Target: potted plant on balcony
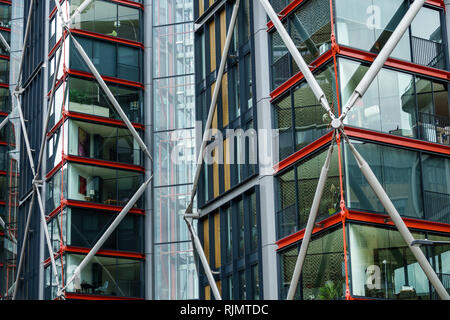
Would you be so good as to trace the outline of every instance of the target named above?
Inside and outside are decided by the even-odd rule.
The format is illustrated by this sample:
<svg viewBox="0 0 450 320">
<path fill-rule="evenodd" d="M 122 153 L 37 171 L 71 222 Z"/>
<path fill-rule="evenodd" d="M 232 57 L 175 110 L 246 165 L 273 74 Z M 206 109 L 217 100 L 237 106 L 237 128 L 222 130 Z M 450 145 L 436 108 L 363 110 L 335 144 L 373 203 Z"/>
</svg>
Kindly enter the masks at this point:
<svg viewBox="0 0 450 320">
<path fill-rule="evenodd" d="M 324 286 L 319 289 L 319 293 L 318 298 L 320 300 L 338 300 L 339 298 L 339 286 L 334 284 L 333 280 L 329 280 L 325 282 Z"/>
</svg>

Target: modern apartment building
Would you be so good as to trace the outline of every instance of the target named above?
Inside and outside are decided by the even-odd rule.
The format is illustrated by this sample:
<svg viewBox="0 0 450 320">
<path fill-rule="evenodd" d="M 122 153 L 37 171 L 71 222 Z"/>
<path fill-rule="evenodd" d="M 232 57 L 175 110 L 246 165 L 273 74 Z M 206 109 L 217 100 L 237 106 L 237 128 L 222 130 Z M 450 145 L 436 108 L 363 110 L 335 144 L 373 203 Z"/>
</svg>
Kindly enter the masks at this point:
<svg viewBox="0 0 450 320">
<path fill-rule="evenodd" d="M 2 292 L 4 299 L 12 299 L 16 290 L 16 299 L 56 299 L 58 286 L 65 287 L 65 299 L 196 299 L 198 289 L 193 252 L 185 225 L 179 215 L 184 212 L 195 157 L 194 120 L 192 1 L 143 1 L 93 0 L 72 20 L 69 29 L 64 29 L 62 19 L 67 21 L 84 2 L 80 0 L 58 1 L 59 11 L 55 1 L 12 1 L 14 25 L 12 32 L 17 37 L 27 36 L 26 26 L 29 18 L 29 33 L 22 67 L 20 100 L 34 164 L 32 168 L 23 130 L 21 135 L 17 166 L 19 193 L 14 207 L 17 211 L 17 245 L 14 249 L 13 269 Z M 152 176 L 154 180 L 76 279 L 69 283 L 76 269 L 143 183 Z M 147 158 L 133 135 L 76 47 L 79 43 L 131 123 L 152 154 L 153 159 Z M 184 168 L 177 167 L 169 160 L 173 148 L 184 155 Z M 51 260 L 40 213 L 42 207 L 54 256 Z M 22 50 L 21 46 L 17 56 L 15 75 L 19 72 Z M 41 163 L 39 157 L 43 136 L 46 142 Z M 39 204 L 34 169 L 42 199 Z M 20 264 L 20 278 L 16 283 Z"/>
<path fill-rule="evenodd" d="M 0 0 L 0 8 L 9 15 L 0 31 L 8 42 L 9 23 L 11 35 L 11 71 L 6 71 L 4 100 L 11 113 L 7 130 L 4 170 L 0 169 L 0 194 L 4 192 L 1 235 L 0 287 L 2 299 L 57 299 L 59 286 L 65 288 L 65 299 L 214 299 L 214 293 L 191 242 L 184 219 L 194 185 L 199 140 L 206 125 L 212 97 L 220 75 L 219 68 L 236 1 L 219 0 L 64 0 L 58 1 Z M 195 226 L 219 292 L 223 299 L 286 299 L 326 152 L 334 137 L 328 114 L 323 110 L 259 0 L 240 0 L 237 20 L 227 58 L 212 124 L 214 139 L 208 142 L 206 155 L 219 161 L 203 161 L 195 201 Z M 416 240 L 450 241 L 450 136 L 448 82 L 450 78 L 446 4 L 441 0 L 427 0 L 376 78 L 345 119 L 345 133 L 367 161 Z M 438 299 L 436 292 L 358 167 L 346 142 L 340 136 L 331 163 L 295 299 Z M 352 93 L 412 3 L 408 0 L 271 0 L 272 5 L 297 48 L 323 90 L 334 114 L 340 116 Z M 420 246 L 445 288 L 450 289 L 450 245 Z M 146 180 L 152 182 L 92 258 L 88 255 Z M 97 77 L 101 77 L 127 118 L 123 117 Z M 67 30 L 61 20 L 74 16 Z M 143 139 L 151 158 L 140 148 Z M 73 277 L 80 264 L 84 266 L 79 276 Z M 87 56 L 79 54 L 78 42 Z M 0 61 L 8 60 L 6 51 Z"/>
<path fill-rule="evenodd" d="M 7 250 L 10 238 L 8 236 L 9 232 L 13 232 L 14 225 L 10 223 L 13 219 L 8 209 L 7 203 L 8 199 L 8 163 L 7 154 L 9 147 L 9 131 L 8 126 L 4 126 L 0 131 L 0 219 L 1 217 L 0 231 L 0 288 L 3 289 L 7 280 L 8 273 L 10 272 L 10 252 Z M 11 3 L 8 1 L 2 1 L 0 4 L 0 32 L 6 42 L 0 44 L 0 123 L 9 115 L 11 108 L 11 103 L 9 91 L 9 70 L 11 27 Z"/>
<path fill-rule="evenodd" d="M 199 222 L 198 229 L 219 290 L 224 299 L 285 299 L 291 280 L 322 167 L 333 133 L 329 117 L 319 103 L 260 2 L 242 0 L 212 126 L 224 136 L 224 150 L 215 149 L 214 153 L 226 155 L 230 153 L 228 129 L 277 129 L 271 165 L 264 163 L 252 164 L 216 163 L 204 165 L 198 191 Z M 415 238 L 444 241 L 450 238 L 450 160 L 448 78 L 449 55 L 444 1 L 426 1 L 376 78 L 345 119 L 345 133 L 368 163 Z M 296 294 L 296 299 L 438 299 L 437 294 L 360 170 L 347 144 L 341 139 L 333 155 L 315 225 Z M 334 114 L 340 116 L 351 94 L 410 6 L 411 1 L 335 0 L 270 1 L 291 38 L 323 90 Z M 196 76 L 197 119 L 205 122 L 216 81 L 226 34 L 234 2 L 197 0 L 195 4 Z M 450 245 L 421 246 L 445 289 L 450 290 Z M 200 270 L 200 299 L 210 299 L 212 295 L 205 273 Z M 248 150 L 233 150 L 248 156 Z M 258 140 L 259 156 L 263 144 Z"/>
</svg>

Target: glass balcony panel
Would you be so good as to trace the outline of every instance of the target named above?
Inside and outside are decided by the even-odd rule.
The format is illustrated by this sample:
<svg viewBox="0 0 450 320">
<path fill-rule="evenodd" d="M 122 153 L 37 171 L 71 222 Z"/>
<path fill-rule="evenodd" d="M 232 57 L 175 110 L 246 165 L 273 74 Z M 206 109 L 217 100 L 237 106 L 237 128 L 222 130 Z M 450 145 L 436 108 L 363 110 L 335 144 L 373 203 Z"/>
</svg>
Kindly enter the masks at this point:
<svg viewBox="0 0 450 320">
<path fill-rule="evenodd" d="M 142 165 L 142 156 L 139 146 L 131 134 L 128 129 L 124 129 L 85 122 L 69 120 L 69 144 L 68 153 L 71 155 L 109 161 L 121 162 L 136 165 Z"/>
<path fill-rule="evenodd" d="M 139 10 L 132 8 L 118 5 L 118 14 L 116 24 L 117 29 L 118 37 L 124 38 L 136 41 L 140 41 L 140 23 Z"/>
<path fill-rule="evenodd" d="M 122 38 L 134 41 L 140 41 L 140 37 L 139 26 L 140 22 L 139 9 L 132 8 L 110 2 L 95 0 L 97 1 L 91 3 L 81 14 L 77 16 L 72 24 L 74 28 L 99 33 L 105 35 Z M 71 11 L 74 12 L 77 7 L 84 1 L 81 0 L 71 0 Z"/>
<path fill-rule="evenodd" d="M 424 154 L 422 158 L 423 181 L 425 218 L 428 220 L 450 223 L 450 161 L 446 158 Z"/>
<path fill-rule="evenodd" d="M 414 19 L 411 25 L 411 38 L 413 53 L 413 62 L 434 68 L 445 69 L 445 47 L 443 43 L 443 37 L 441 29 L 441 25 L 440 12 L 423 6 Z"/>
<path fill-rule="evenodd" d="M 110 296 L 126 297 L 143 298 L 143 291 L 144 287 L 143 276 L 143 262 L 139 260 L 117 258 L 109 257 L 95 256 L 82 271 L 79 278 L 70 284 L 67 288 L 67 292 L 71 292 L 85 294 L 103 295 Z M 72 276 L 75 269 L 86 256 L 77 254 L 67 254 L 67 277 L 70 278 Z"/>
<path fill-rule="evenodd" d="M 11 4 L 1 3 L 0 6 L 0 26 L 3 27 L 10 28 L 11 26 Z"/>
<path fill-rule="evenodd" d="M 116 112 L 106 95 L 95 81 L 71 77 L 69 81 L 69 111 L 77 112 L 97 116 L 111 118 L 121 120 L 120 116 Z M 108 86 L 130 121 L 135 122 L 142 122 L 142 93 L 140 89 L 136 88 L 121 86 L 109 85 Z"/>
<path fill-rule="evenodd" d="M 299 51 L 302 55 L 307 65 L 331 48 L 331 28 L 330 5 L 330 1 L 326 0 L 314 0 L 306 3 L 298 9 L 297 8 L 296 13 L 290 16 L 290 34 Z M 299 70 L 295 62 L 293 62 L 293 74 L 297 73 Z"/>
<path fill-rule="evenodd" d="M 413 138 L 417 137 L 416 126 L 417 122 L 416 117 L 416 98 L 414 80 L 413 76 L 406 74 L 394 71 L 382 69 L 361 100 L 358 100 L 353 108 L 348 114 L 345 123 L 366 129 L 384 132 Z M 356 86 L 369 68 L 358 63 L 343 59 L 339 59 L 343 106 L 346 104 Z M 383 92 L 382 96 L 379 92 Z"/>
<path fill-rule="evenodd" d="M 401 149 L 354 141 L 353 143 L 358 151 L 367 162 L 385 190 L 401 216 L 423 219 L 423 207 L 421 191 L 422 187 L 420 179 L 420 166 L 418 153 Z M 347 186 L 347 207 L 354 209 L 384 213 L 384 209 L 380 202 L 362 174 L 354 159 L 352 154 L 347 145 L 345 145 L 345 167 Z"/>
<path fill-rule="evenodd" d="M 336 0 L 335 5 L 335 16 L 337 36 L 338 43 L 344 45 L 375 53 L 379 53 L 406 12 L 408 8 L 407 2 L 402 0 L 385 1 L 381 0 Z M 391 56 L 396 58 L 411 61 L 411 52 L 409 42 L 408 32 L 406 32 L 394 50 Z"/>
<path fill-rule="evenodd" d="M 50 213 L 61 204 L 61 191 L 63 191 L 63 197 L 67 200 L 67 165 L 65 165 L 63 171 L 59 170 L 47 181 L 46 186 L 46 204 L 45 208 L 48 215 Z"/>
<path fill-rule="evenodd" d="M 0 89 L 0 111 L 3 112 L 9 112 L 9 111 L 11 108 L 11 97 L 8 89 L 3 87 L 1 88 Z"/>
<path fill-rule="evenodd" d="M 141 62 L 141 55 L 138 48 L 105 41 L 98 40 L 90 38 L 76 36 L 77 40 L 83 48 L 87 55 L 90 59 L 101 75 L 125 79 L 131 81 L 140 82 L 142 78 L 141 70 L 140 72 Z M 73 44 L 71 42 L 70 55 L 70 68 L 90 73 L 89 69 Z"/>
<path fill-rule="evenodd" d="M 10 40 L 11 34 L 10 32 L 2 30 L 0 30 L 1 35 L 2 35 L 8 44 L 10 44 Z M 0 55 L 10 55 L 10 53 L 5 47 L 2 42 L 0 45 Z"/>
<path fill-rule="evenodd" d="M 86 247 L 93 247 L 116 217 L 115 214 L 85 209 L 69 208 L 67 214 L 71 223 L 68 226 L 69 230 L 68 234 L 67 245 L 71 246 Z M 132 214 L 127 214 L 104 244 L 100 249 L 138 252 L 142 251 L 143 245 L 143 216 Z"/>
<path fill-rule="evenodd" d="M 297 245 L 289 249 L 282 251 L 279 256 L 280 265 L 281 273 L 281 299 L 287 299 L 287 294 L 289 289 L 298 255 L 298 250 Z M 299 284 L 296 291 L 295 298 L 298 301 L 301 297 L 300 291 L 301 287 Z"/>
<path fill-rule="evenodd" d="M 71 163 L 69 167 L 69 175 L 67 179 L 71 182 L 68 195 L 68 199 L 72 200 L 85 201 L 109 205 L 120 206 L 125 206 L 141 185 L 142 183 L 142 175 L 139 173 L 121 170 L 117 170 L 106 168 Z M 137 208 L 142 208 L 142 196 L 133 207 Z"/>
<path fill-rule="evenodd" d="M 307 223 L 321 171 L 327 155 L 327 149 L 316 156 L 300 164 L 297 168 L 297 198 L 299 211 L 298 214 L 298 230 L 305 228 Z M 325 183 L 321 200 L 318 210 L 316 221 L 320 221 L 330 216 L 339 212 L 340 194 L 339 172 L 338 165 L 339 163 L 337 150 L 335 149 L 332 155 L 327 179 Z"/>
<path fill-rule="evenodd" d="M 429 299 L 429 283 L 427 278 L 398 231 L 393 229 L 384 229 L 376 227 L 362 225 L 350 224 L 350 232 L 349 239 L 350 245 L 351 271 L 352 279 L 351 283 L 353 295 L 375 298 L 418 300 L 425 300 Z M 423 239 L 424 235 L 420 233 L 414 232 L 412 236 L 416 239 Z M 369 276 L 373 283 L 367 281 Z"/>
<path fill-rule="evenodd" d="M 438 245 L 436 246 L 431 246 L 430 251 L 431 261 L 434 266 L 436 272 L 444 287 L 450 294 L 450 245 Z M 427 237 L 433 241 L 450 241 L 450 237 L 443 235 L 435 235 L 431 234 Z M 436 300 L 440 300 L 440 298 L 432 287 L 432 299 Z"/>
<path fill-rule="evenodd" d="M 295 295 L 295 299 L 312 300 L 340 300 L 345 298 L 345 279 L 342 229 L 336 229 L 324 233 L 317 237 L 313 238 L 309 245 L 303 266 L 301 278 Z M 298 245 L 285 250 L 280 253 L 281 281 L 281 295 L 283 299 L 287 296 L 298 255 Z"/>
<path fill-rule="evenodd" d="M 9 82 L 9 61 L 7 60 L 0 59 L 0 83 L 3 83 L 8 84 Z"/>
<path fill-rule="evenodd" d="M 67 135 L 62 135 L 63 131 L 67 133 L 68 123 L 69 122 L 65 122 L 60 128 L 58 128 L 48 140 L 47 145 L 47 173 L 60 164 L 62 160 L 63 150 L 67 150 L 67 143 L 68 139 Z M 64 142 L 63 140 L 64 137 Z"/>
</svg>

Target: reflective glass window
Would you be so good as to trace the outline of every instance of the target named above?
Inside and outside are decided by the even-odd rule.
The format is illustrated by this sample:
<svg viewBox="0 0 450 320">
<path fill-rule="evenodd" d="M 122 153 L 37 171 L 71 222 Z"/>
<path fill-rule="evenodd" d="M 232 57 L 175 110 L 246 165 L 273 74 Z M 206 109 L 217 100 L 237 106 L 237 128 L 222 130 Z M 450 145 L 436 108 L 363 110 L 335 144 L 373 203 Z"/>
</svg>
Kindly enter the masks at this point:
<svg viewBox="0 0 450 320">
<path fill-rule="evenodd" d="M 144 274 L 143 267 L 144 263 L 140 260 L 128 259 L 111 257 L 95 256 L 82 271 L 80 275 L 67 288 L 68 292 L 114 296 L 143 298 L 144 290 Z M 86 256 L 77 254 L 66 254 L 67 262 L 65 265 L 67 278 L 71 278 L 76 268 Z"/>
<path fill-rule="evenodd" d="M 386 132 L 392 134 L 410 137 L 416 137 L 416 99 L 414 79 L 412 75 L 384 69 L 382 69 L 372 83 L 362 98 L 357 101 L 354 107 L 348 114 L 346 118 L 346 123 L 366 129 Z M 342 99 L 344 105 L 346 104 L 352 93 L 369 68 L 359 63 L 343 59 L 339 59 Z"/>
<path fill-rule="evenodd" d="M 420 166 L 418 153 L 401 149 L 354 141 L 352 142 L 358 151 L 367 162 L 387 193 L 400 215 L 413 218 L 423 218 L 423 206 L 421 193 L 422 185 L 420 175 Z M 345 168 L 347 184 L 347 204 L 349 208 L 358 209 L 366 211 L 384 212 L 384 209 L 380 202 L 362 174 L 352 154 L 347 145 L 345 146 L 346 160 Z"/>
<path fill-rule="evenodd" d="M 399 0 L 386 1 L 382 0 L 338 0 L 335 2 L 337 41 L 341 44 L 376 53 L 380 52 L 383 47 L 408 9 L 407 1 Z M 408 30 L 395 48 L 392 54 L 393 57 L 406 60 L 411 60 L 411 53 L 409 41 Z"/>
<path fill-rule="evenodd" d="M 352 283 L 352 294 L 356 296 L 361 296 L 377 298 L 418 300 L 429 299 L 429 284 L 426 276 L 409 248 L 397 230 L 391 229 L 386 229 L 370 226 L 351 224 L 349 233 Z M 414 232 L 412 236 L 416 239 L 423 239 L 424 235 Z"/>
<path fill-rule="evenodd" d="M 68 153 L 72 155 L 102 160 L 121 162 L 137 165 L 142 165 L 142 154 L 139 146 L 137 142 L 133 137 L 128 129 L 101 125 L 87 122 L 69 120 L 69 142 Z"/>
</svg>

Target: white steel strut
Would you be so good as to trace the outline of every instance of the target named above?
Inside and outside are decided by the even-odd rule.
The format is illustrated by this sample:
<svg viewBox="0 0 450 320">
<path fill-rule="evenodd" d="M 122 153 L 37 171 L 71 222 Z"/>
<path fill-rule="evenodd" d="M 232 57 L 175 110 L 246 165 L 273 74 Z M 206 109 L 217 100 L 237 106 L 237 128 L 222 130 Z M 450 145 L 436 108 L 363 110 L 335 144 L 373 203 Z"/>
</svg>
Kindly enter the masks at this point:
<svg viewBox="0 0 450 320">
<path fill-rule="evenodd" d="M 305 78 L 316 98 L 329 115 L 334 132 L 330 147 L 320 176 L 297 261 L 289 290 L 287 299 L 292 300 L 294 297 L 304 260 L 310 240 L 329 167 L 334 141 L 340 133 L 349 145 L 352 152 L 356 159 L 361 170 L 402 236 L 412 251 L 429 280 L 441 298 L 446 300 L 450 299 L 449 295 L 421 250 L 412 247 L 411 243 L 414 239 L 379 182 L 368 165 L 353 146 L 344 132 L 343 121 L 348 112 L 358 99 L 362 97 L 388 58 L 422 6 L 425 0 L 417 0 L 412 4 L 355 90 L 341 116 L 337 119 L 331 109 L 324 93 L 286 30 L 268 0 L 259 0 L 264 9 L 273 23 L 280 36 Z M 220 88 L 223 69 L 227 58 L 228 47 L 225 46 L 208 115 L 205 130 L 210 130 L 212 117 L 215 112 L 218 92 Z M 192 214 L 192 203 L 195 196 L 206 144 L 207 137 L 205 132 L 201 145 L 192 192 L 191 201 L 185 213 L 185 219 L 190 230 L 193 229 L 186 218 L 188 214 Z M 204 255 L 202 256 L 203 251 L 197 248 L 209 282 L 215 296 L 219 296 L 211 270 Z M 199 240 L 192 232 L 194 245 L 201 247 Z M 229 34 L 235 26 L 231 24 L 230 24 Z"/>
</svg>

